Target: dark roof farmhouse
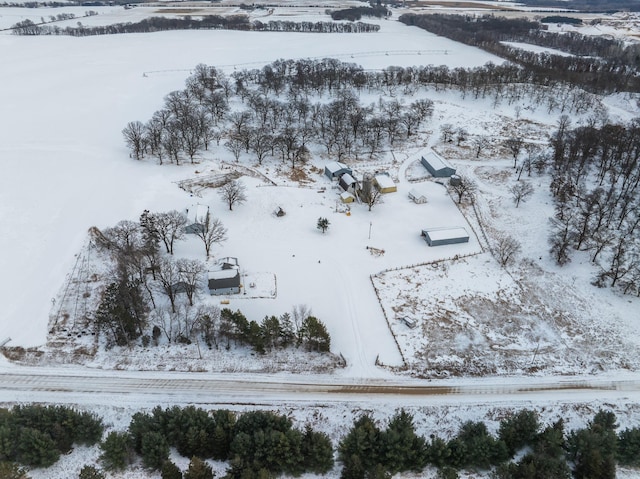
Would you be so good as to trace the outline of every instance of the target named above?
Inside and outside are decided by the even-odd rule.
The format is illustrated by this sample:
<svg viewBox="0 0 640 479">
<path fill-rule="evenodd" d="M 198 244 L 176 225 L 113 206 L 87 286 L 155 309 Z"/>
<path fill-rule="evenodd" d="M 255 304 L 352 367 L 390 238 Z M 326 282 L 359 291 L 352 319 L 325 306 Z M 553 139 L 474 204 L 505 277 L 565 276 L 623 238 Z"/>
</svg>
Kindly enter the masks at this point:
<svg viewBox="0 0 640 479">
<path fill-rule="evenodd" d="M 456 169 L 451 166 L 448 162 L 433 150 L 430 150 L 423 154 L 421 160 L 422 165 L 435 177 L 441 178 L 442 177 L 449 177 L 455 173 Z"/>
<path fill-rule="evenodd" d="M 437 246 L 462 243 L 465 243 L 469 241 L 469 235 L 464 227 L 446 227 L 444 228 L 434 228 L 422 230 L 421 236 L 423 237 L 429 246 Z"/>
<path fill-rule="evenodd" d="M 208 287 L 211 295 L 234 294 L 240 293 L 241 285 L 241 281 L 238 262 L 236 258 L 227 257 L 221 259 L 218 263 L 218 269 L 214 270 L 208 272 Z"/>
</svg>

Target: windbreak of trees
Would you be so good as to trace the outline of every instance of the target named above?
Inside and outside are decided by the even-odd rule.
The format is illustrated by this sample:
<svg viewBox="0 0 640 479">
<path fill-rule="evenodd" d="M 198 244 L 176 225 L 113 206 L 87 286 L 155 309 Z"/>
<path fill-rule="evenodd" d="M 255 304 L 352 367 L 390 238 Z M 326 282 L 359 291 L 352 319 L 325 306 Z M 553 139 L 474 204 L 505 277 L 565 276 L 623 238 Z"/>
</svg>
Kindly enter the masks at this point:
<svg viewBox="0 0 640 479">
<path fill-rule="evenodd" d="M 560 125 L 552 140 L 553 156 L 551 189 L 555 202 L 555 212 L 551 237 L 551 254 L 559 265 L 570 262 L 572 249 L 588 251 L 592 262 L 598 265 L 600 270 L 595 280 L 595 285 L 618 287 L 625 293 L 640 295 L 640 121 L 636 120 L 626 125 L 606 124 L 600 127 L 593 125 L 569 129 L 568 118 L 562 117 Z"/>
<path fill-rule="evenodd" d="M 74 444 L 79 445 L 94 445 L 101 439 L 104 427 L 101 419 L 94 415 L 63 406 L 18 405 L 10 409 L 0 409 L 0 465 L 3 461 L 19 463 L 26 466 L 37 467 L 48 467 L 57 462 L 61 454 L 68 454 L 72 449 Z M 4 477 L 0 471 L 0 477 Z"/>
<path fill-rule="evenodd" d="M 335 21 L 344 20 L 355 21 L 359 20 L 364 16 L 383 18 L 388 16 L 392 13 L 385 7 L 380 5 L 369 7 L 355 7 L 332 11 L 330 12 L 331 18 Z"/>
<path fill-rule="evenodd" d="M 397 473 L 408 472 L 418 473 L 428 466 L 439 468 L 439 477 L 456 478 L 460 469 L 490 471 L 493 479 L 549 478 L 564 479 L 615 479 L 616 465 L 638 467 L 640 454 L 640 428 L 627 428 L 618 432 L 617 418 L 612 411 L 599 410 L 586 427 L 566 432 L 562 418 L 549 425 L 541 424 L 537 412 L 525 409 L 508 414 L 500 421 L 496 434 L 491 434 L 485 422 L 470 420 L 462 423 L 454 436 L 446 439 L 431 433 L 427 439 L 416 432 L 414 415 L 404 410 L 398 411 L 382 426 L 366 413 L 356 418 L 337 446 L 337 458 L 341 465 L 340 478 L 345 479 L 388 479 Z M 256 410 L 238 414 L 225 409 L 208 411 L 194 406 L 162 408 L 158 406 L 148 413 L 139 412 L 134 414 L 126 431 L 110 431 L 99 444 L 100 454 L 97 464 L 83 467 L 79 479 L 106 477 L 96 466 L 115 474 L 140 461 L 145 468 L 160 471 L 162 479 L 213 478 L 213 473 L 206 460 L 227 461 L 229 466 L 224 479 L 272 478 L 284 475 L 296 477 L 304 473 L 325 474 L 334 469 L 334 447 L 330 437 L 307 424 L 302 429 L 296 428 L 290 417 L 270 411 Z M 27 405 L 0 410 L 0 476 L 9 478 L 28 479 L 19 464 L 46 468 L 56 462 L 61 452 L 68 452 L 74 444 L 96 444 L 102 436 L 103 428 L 101 418 L 64 407 Z M 184 473 L 169 460 L 170 447 L 181 455 L 192 460 Z"/>
<path fill-rule="evenodd" d="M 486 15 L 479 18 L 466 16 L 437 14 L 430 15 L 404 14 L 399 20 L 408 25 L 414 25 L 450 39 L 478 47 L 523 66 L 535 76 L 534 83 L 541 84 L 550 81 L 563 81 L 595 93 L 608 93 L 618 91 L 640 91 L 640 78 L 637 71 L 640 66 L 640 45 L 626 45 L 621 41 L 595 36 L 587 36 L 575 33 L 567 35 L 543 31 L 540 23 L 524 19 L 509 19 Z M 504 41 L 513 41 L 529 43 L 555 48 L 571 53 L 574 56 L 564 56 L 533 52 L 505 45 Z"/>
<path fill-rule="evenodd" d="M 640 5 L 635 0 L 572 0 L 571 8 L 579 11 L 588 12 L 614 13 L 621 11 L 640 11 Z M 553 8 L 566 9 L 566 2 L 563 0 L 523 0 L 522 3 L 528 6 L 542 8 Z"/>
<path fill-rule="evenodd" d="M 259 31 L 300 32 L 327 33 L 354 33 L 375 32 L 379 31 L 380 26 L 361 22 L 351 23 L 317 22 L 299 22 L 276 20 L 265 22 L 256 20 L 252 22 L 247 15 L 233 15 L 227 16 L 208 15 L 197 18 L 187 16 L 179 18 L 163 17 L 150 17 L 134 23 L 130 22 L 96 26 L 85 26 L 80 23 L 75 27 L 65 27 L 37 24 L 28 19 L 14 24 L 11 28 L 15 35 L 66 35 L 79 37 L 84 36 L 132 33 L 145 33 L 163 31 L 180 30 L 221 29 L 230 30 Z"/>
<path fill-rule="evenodd" d="M 184 408 L 175 407 L 164 409 L 157 407 L 150 413 L 135 413 L 126 433 L 111 432 L 101 445 L 102 454 L 100 460 L 105 469 L 116 471 L 124 469 L 133 461 L 132 451 L 140 457 L 146 468 L 164 471 L 171 469 L 169 464 L 169 447 L 175 447 L 179 454 L 187 458 L 210 459 L 230 462 L 230 467 L 225 477 L 229 479 L 253 477 L 274 477 L 281 474 L 297 476 L 305 472 L 323 474 L 332 469 L 334 464 L 332 443 L 326 434 L 314 431 L 309 424 L 302 430 L 294 428 L 291 420 L 285 416 L 268 411 L 250 411 L 237 415 L 227 410 L 207 411 L 192 406 Z"/>
</svg>

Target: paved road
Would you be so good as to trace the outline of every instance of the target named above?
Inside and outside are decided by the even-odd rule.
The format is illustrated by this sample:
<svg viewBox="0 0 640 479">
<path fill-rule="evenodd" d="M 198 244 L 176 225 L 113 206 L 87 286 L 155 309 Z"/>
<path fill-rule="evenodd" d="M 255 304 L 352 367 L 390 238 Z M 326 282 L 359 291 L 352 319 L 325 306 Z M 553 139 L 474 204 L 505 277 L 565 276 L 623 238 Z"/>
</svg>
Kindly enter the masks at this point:
<svg viewBox="0 0 640 479">
<path fill-rule="evenodd" d="M 640 398 L 640 379 L 613 380 L 599 379 L 586 379 L 535 381 L 490 379 L 473 381 L 452 385 L 446 383 L 374 381 L 346 380 L 322 378 L 321 382 L 314 383 L 312 378 L 305 378 L 307 382 L 285 381 L 275 377 L 232 378 L 195 374 L 105 372 L 99 374 L 84 370 L 82 374 L 55 371 L 45 374 L 31 371 L 0 373 L 0 402 L 32 400 L 47 402 L 71 402 L 84 398 L 98 403 L 127 402 L 138 403 L 195 402 L 229 404 L 247 404 L 259 402 L 286 402 L 290 403 L 314 401 L 339 402 L 400 402 L 404 404 L 494 402 L 512 402 L 536 399 L 572 401 L 578 402 L 595 398 L 627 399 Z"/>
</svg>

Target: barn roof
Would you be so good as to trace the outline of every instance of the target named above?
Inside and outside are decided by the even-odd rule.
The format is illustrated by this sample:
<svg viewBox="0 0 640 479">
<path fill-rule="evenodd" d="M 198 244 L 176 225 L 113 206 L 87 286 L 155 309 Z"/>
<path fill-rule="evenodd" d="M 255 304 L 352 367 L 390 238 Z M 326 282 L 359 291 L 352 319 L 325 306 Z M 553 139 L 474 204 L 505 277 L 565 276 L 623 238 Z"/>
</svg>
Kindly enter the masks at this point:
<svg viewBox="0 0 640 479">
<path fill-rule="evenodd" d="M 375 176 L 375 180 L 378 185 L 381 189 L 390 188 L 394 188 L 395 184 L 391 178 L 387 175 L 383 174 L 380 174 Z"/>
<path fill-rule="evenodd" d="M 469 235 L 464 227 L 446 227 L 442 228 L 434 228 L 422 230 L 424 234 L 428 234 L 429 238 L 433 241 L 439 241 L 457 238 L 468 238 Z"/>
<path fill-rule="evenodd" d="M 337 172 L 344 169 L 349 169 L 346 165 L 339 162 L 333 161 L 335 162 L 330 162 L 325 165 L 325 168 L 329 171 L 333 173 Z"/>
<path fill-rule="evenodd" d="M 436 171 L 441 170 L 445 168 L 449 168 L 454 169 L 452 165 L 448 163 L 445 159 L 434 151 L 430 150 L 422 154 L 422 158 L 424 158 Z"/>
</svg>

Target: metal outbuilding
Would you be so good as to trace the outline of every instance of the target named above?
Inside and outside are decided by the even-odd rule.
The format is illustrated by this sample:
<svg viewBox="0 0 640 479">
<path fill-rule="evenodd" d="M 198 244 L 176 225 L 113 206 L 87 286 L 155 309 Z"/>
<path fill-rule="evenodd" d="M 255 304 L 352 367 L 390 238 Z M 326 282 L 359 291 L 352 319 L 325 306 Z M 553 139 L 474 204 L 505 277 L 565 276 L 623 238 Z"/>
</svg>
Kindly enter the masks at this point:
<svg viewBox="0 0 640 479">
<path fill-rule="evenodd" d="M 324 172 L 327 177 L 332 180 L 340 178 L 343 174 L 347 173 L 352 175 L 352 170 L 344 164 L 339 162 L 331 162 L 327 164 L 326 163 Z"/>
<path fill-rule="evenodd" d="M 441 156 L 432 150 L 430 150 L 421 156 L 421 164 L 435 177 L 441 178 L 444 177 L 449 177 L 456 173 L 456 169 L 452 166 Z"/>
<path fill-rule="evenodd" d="M 464 227 L 447 227 L 443 228 L 434 228 L 422 230 L 421 235 L 425 240 L 429 246 L 437 246 L 463 243 L 467 243 L 469 240 L 469 235 Z"/>
</svg>

